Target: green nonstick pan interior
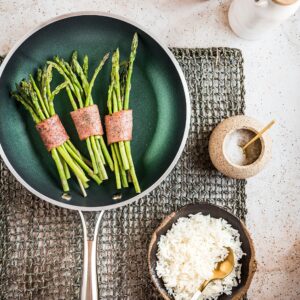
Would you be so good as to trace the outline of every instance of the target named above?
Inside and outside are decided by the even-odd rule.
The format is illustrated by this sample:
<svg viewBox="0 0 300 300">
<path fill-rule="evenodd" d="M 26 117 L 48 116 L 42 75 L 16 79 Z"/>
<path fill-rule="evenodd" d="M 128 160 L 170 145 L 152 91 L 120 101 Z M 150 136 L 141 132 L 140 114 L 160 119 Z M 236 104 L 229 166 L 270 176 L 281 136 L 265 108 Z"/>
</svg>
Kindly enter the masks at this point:
<svg viewBox="0 0 300 300">
<path fill-rule="evenodd" d="M 56 54 L 68 60 L 73 50 L 78 50 L 80 59 L 85 54 L 89 55 L 91 73 L 106 51 L 111 53 L 119 46 L 121 57 L 121 61 L 127 58 L 130 52 L 130 44 L 135 31 L 139 36 L 139 46 L 133 74 L 130 106 L 133 110 L 134 120 L 132 151 L 138 177 L 143 191 L 147 190 L 161 179 L 176 157 L 186 138 L 189 120 L 189 105 L 187 92 L 181 75 L 168 53 L 159 43 L 146 33 L 128 22 L 112 17 L 94 14 L 70 16 L 50 23 L 29 36 L 8 59 L 0 79 L 0 139 L 4 160 L 9 164 L 27 185 L 42 195 L 44 199 L 58 201 L 54 203 L 76 209 L 94 210 L 118 204 L 136 196 L 133 186 L 122 191 L 122 200 L 116 201 L 111 198 L 116 193 L 114 173 L 109 174 L 110 179 L 99 186 L 90 180 L 90 187 L 86 198 L 81 196 L 79 188 L 75 179 L 70 180 L 70 186 L 72 199 L 68 201 L 61 199 L 62 192 L 58 175 L 54 162 L 42 143 L 37 133 L 33 122 L 28 112 L 9 95 L 15 84 L 41 66 Z M 72 109 L 65 91 L 55 98 L 55 107 L 72 140 L 81 151 L 87 155 L 85 143 L 79 141 L 69 114 Z M 107 112 L 106 103 L 111 65 L 110 58 L 96 81 L 93 93 L 94 102 L 99 105 L 102 119 Z M 58 83 L 64 80 L 56 73 L 53 82 Z"/>
</svg>

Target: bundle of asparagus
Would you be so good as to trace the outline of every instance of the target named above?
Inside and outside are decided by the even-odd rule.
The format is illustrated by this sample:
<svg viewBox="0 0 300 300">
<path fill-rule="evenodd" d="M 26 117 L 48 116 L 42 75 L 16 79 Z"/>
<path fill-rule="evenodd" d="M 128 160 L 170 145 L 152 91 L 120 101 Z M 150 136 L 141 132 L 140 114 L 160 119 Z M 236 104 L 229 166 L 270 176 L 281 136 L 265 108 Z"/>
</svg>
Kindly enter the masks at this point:
<svg viewBox="0 0 300 300">
<path fill-rule="evenodd" d="M 123 133 L 118 133 L 118 137 L 115 139 L 109 137 L 110 133 L 109 127 L 113 129 L 112 122 L 115 127 L 122 127 L 122 124 L 130 123 L 130 130 L 132 130 L 132 112 L 129 108 L 129 99 L 131 87 L 131 80 L 133 69 L 133 65 L 136 55 L 138 44 L 138 36 L 135 34 L 132 41 L 130 57 L 128 61 L 121 64 L 119 63 L 120 59 L 119 48 L 113 53 L 112 60 L 111 81 L 108 92 L 107 106 L 109 115 L 105 117 L 106 130 L 108 138 L 108 143 L 110 144 L 114 166 L 117 190 L 123 187 L 128 187 L 128 182 L 132 181 L 136 192 L 139 193 L 141 192 L 138 180 L 136 174 L 131 152 L 131 146 L 130 142 L 131 138 L 131 133 L 127 134 L 127 128 L 123 128 Z M 123 134 L 123 138 L 118 138 Z M 111 141 L 117 140 L 117 142 L 109 142 Z M 120 126 L 115 126 L 120 124 Z"/>
<path fill-rule="evenodd" d="M 36 125 L 36 127 L 47 149 L 51 154 L 56 165 L 64 192 L 69 192 L 69 187 L 68 180 L 71 178 L 70 169 L 77 179 L 83 195 L 86 196 L 85 188 L 87 188 L 89 180 L 86 175 L 87 173 L 98 185 L 102 182 L 101 178 L 92 171 L 89 166 L 90 162 L 82 156 L 78 149 L 74 146 L 55 112 L 54 103 L 55 96 L 63 89 L 68 87 L 69 83 L 68 80 L 59 85 L 52 91 L 50 86 L 52 79 L 52 65 L 47 65 L 43 69 L 38 69 L 36 80 L 29 74 L 29 80 L 22 80 L 16 87 L 16 91 L 12 92 L 12 96 L 24 106 L 30 113 Z"/>
<path fill-rule="evenodd" d="M 102 181 L 109 178 L 105 168 L 106 162 L 112 171 L 114 170 L 114 165 L 103 138 L 103 133 L 98 106 L 94 104 L 92 93 L 93 86 L 98 75 L 109 56 L 109 54 L 105 55 L 95 70 L 90 81 L 89 82 L 88 74 L 89 64 L 87 54 L 84 58 L 82 67 L 78 60 L 77 52 L 74 52 L 72 56 L 71 63 L 66 62 L 61 57 L 56 56 L 53 61 L 48 61 L 48 64 L 57 70 L 64 78 L 67 84 L 66 89 L 69 99 L 73 108 L 71 115 L 78 133 L 80 139 L 85 140 L 91 161 L 94 173 L 98 175 Z"/>
</svg>

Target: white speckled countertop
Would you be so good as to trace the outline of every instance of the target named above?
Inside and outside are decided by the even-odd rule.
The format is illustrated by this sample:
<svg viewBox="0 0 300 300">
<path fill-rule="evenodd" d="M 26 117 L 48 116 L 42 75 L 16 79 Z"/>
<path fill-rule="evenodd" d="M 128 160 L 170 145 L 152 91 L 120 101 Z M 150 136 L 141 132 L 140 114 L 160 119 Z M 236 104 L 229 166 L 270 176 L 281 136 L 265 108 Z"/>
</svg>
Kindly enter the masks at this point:
<svg viewBox="0 0 300 300">
<path fill-rule="evenodd" d="M 45 1 L 31 0 L 22 1 L 0 0 L 0 22 L 1 26 L 0 45 L 0 54 L 5 54 L 22 35 L 39 24 L 54 16 L 74 11 L 95 10 L 119 14 L 134 20 L 150 30 L 169 46 L 192 47 L 226 46 L 240 48 L 243 52 L 245 64 L 247 114 L 266 123 L 275 117 L 277 125 L 272 128 L 273 146 L 273 160 L 265 170 L 253 179 L 248 180 L 247 191 L 248 197 L 247 204 L 248 208 L 247 223 L 255 242 L 258 262 L 258 270 L 249 292 L 249 300 L 271 300 L 275 299 L 294 300 L 300 299 L 300 286 L 298 282 L 300 275 L 300 120 L 300 28 L 296 28 L 295 17 L 276 29 L 263 40 L 255 42 L 244 41 L 236 37 L 228 27 L 227 12 L 230 1 L 172 0 L 109 0 L 83 0 L 79 1 L 61 0 L 49 0 Z M 300 19 L 300 13 L 296 16 Z"/>
</svg>

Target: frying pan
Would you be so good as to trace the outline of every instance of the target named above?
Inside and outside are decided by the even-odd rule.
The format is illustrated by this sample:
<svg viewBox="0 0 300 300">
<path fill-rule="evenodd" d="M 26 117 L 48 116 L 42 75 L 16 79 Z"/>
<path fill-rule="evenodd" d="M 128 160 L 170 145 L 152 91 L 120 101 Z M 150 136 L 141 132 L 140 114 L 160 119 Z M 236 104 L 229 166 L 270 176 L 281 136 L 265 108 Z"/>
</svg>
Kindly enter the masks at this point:
<svg viewBox="0 0 300 300">
<path fill-rule="evenodd" d="M 160 184 L 174 167 L 182 152 L 187 138 L 190 118 L 190 106 L 187 86 L 181 70 L 171 52 L 140 26 L 121 17 L 93 12 L 85 12 L 66 15 L 53 19 L 32 31 L 20 40 L 7 55 L 0 70 L 0 153 L 8 168 L 22 185 L 38 197 L 53 204 L 70 209 L 78 210 L 83 224 L 84 240 L 84 262 L 81 295 L 82 299 L 97 299 L 96 264 L 96 242 L 98 230 L 104 211 L 126 205 L 143 197 Z M 42 144 L 29 114 L 10 97 L 9 93 L 20 80 L 32 73 L 55 55 L 68 59 L 73 50 L 78 50 L 80 55 L 88 54 L 92 71 L 105 52 L 111 52 L 119 47 L 122 61 L 129 55 L 131 41 L 135 31 L 139 36 L 139 46 L 134 68 L 130 105 L 134 112 L 134 122 L 132 151 L 137 173 L 143 192 L 137 195 L 132 187 L 122 191 L 122 200 L 114 200 L 115 189 L 114 176 L 110 174 L 111 179 L 98 186 L 91 183 L 86 199 L 81 196 L 75 181 L 70 182 L 71 198 L 68 202 L 61 198 L 62 194 L 54 163 Z M 72 109 L 66 95 L 62 93 L 55 100 L 55 108 L 73 141 L 79 149 L 86 154 L 86 150 L 78 138 L 69 114 Z M 101 73 L 94 90 L 93 99 L 99 105 L 102 118 L 106 111 L 106 103 L 109 75 L 111 66 L 108 62 Z M 89 231 L 87 217 L 92 212 L 98 216 L 93 235 Z M 54 80 L 58 83 L 60 79 L 58 75 Z"/>
</svg>

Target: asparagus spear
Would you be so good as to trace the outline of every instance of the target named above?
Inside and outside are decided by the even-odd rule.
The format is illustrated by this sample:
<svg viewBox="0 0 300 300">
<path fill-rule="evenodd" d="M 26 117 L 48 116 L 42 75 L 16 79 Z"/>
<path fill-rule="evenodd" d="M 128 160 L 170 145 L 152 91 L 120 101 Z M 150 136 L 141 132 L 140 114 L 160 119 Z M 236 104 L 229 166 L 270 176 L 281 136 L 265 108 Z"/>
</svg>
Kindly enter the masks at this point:
<svg viewBox="0 0 300 300">
<path fill-rule="evenodd" d="M 113 112 L 115 112 L 119 111 L 123 109 L 122 101 L 121 100 L 120 85 L 119 64 L 119 49 L 117 49 L 114 53 L 112 59 L 112 75 L 114 78 L 114 82 L 113 101 L 114 105 L 112 106 L 114 107 Z M 124 142 L 123 141 L 119 142 L 118 141 L 120 156 L 121 154 L 122 163 L 122 167 L 126 170 L 130 169 L 129 168 L 129 164 L 125 149 Z"/>
<path fill-rule="evenodd" d="M 129 107 L 129 99 L 131 87 L 131 79 L 133 70 L 133 66 L 136 55 L 138 44 L 138 37 L 137 33 L 135 33 L 133 38 L 131 47 L 131 51 L 129 59 L 128 69 L 126 79 L 126 83 L 124 99 L 124 110 L 128 109 Z M 125 144 L 126 153 L 128 158 L 129 162 L 130 169 L 129 169 L 132 181 L 134 185 L 136 193 L 140 193 L 141 191 L 138 180 L 136 174 L 134 165 L 131 153 L 131 148 L 130 141 L 126 141 Z"/>
<path fill-rule="evenodd" d="M 121 190 L 122 186 L 120 172 L 120 167 L 121 169 L 121 173 L 122 175 L 125 171 L 122 170 L 122 164 L 119 152 L 119 149 L 116 143 L 110 145 L 111 150 L 112 154 L 112 157 L 114 165 L 115 178 L 116 182 L 116 188 Z M 114 79 L 112 76 L 112 81 L 109 87 L 108 94 L 107 105 L 109 114 L 112 114 L 114 105 L 112 103 L 113 94 L 114 84 Z"/>
</svg>

